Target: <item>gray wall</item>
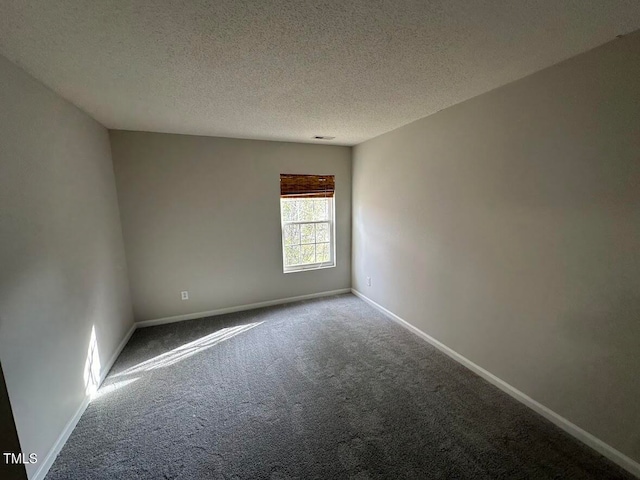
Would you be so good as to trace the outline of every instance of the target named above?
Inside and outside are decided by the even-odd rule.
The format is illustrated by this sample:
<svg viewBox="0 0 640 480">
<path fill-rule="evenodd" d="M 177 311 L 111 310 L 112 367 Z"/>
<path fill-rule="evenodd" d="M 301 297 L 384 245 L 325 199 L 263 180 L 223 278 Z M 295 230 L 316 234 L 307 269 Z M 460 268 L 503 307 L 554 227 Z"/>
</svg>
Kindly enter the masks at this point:
<svg viewBox="0 0 640 480">
<path fill-rule="evenodd" d="M 640 380 L 640 118 L 640 34 L 632 35 L 366 142 L 354 148 L 353 191 L 353 287 L 464 356 L 632 458 L 640 462 Z M 366 285 L 366 276 L 372 277 L 372 287 Z"/>
<path fill-rule="evenodd" d="M 67 423 L 85 399 L 84 370 L 91 330 L 95 327 L 101 364 L 107 363 L 133 322 L 108 133 L 106 129 L 0 56 L 0 206 L 0 357 L 23 451 L 37 454 L 41 463 Z M 37 463 L 26 468 L 30 476 L 38 469 Z"/>
<path fill-rule="evenodd" d="M 137 132 L 111 131 L 111 139 L 136 321 L 198 312 L 350 287 L 351 281 L 351 148 L 345 147 Z M 279 173 L 303 173 L 332 174 L 336 175 L 336 207 L 337 267 L 329 269 L 283 274 L 280 224 Z M 189 290 L 190 299 L 185 302 L 180 299 L 181 290 Z"/>
</svg>

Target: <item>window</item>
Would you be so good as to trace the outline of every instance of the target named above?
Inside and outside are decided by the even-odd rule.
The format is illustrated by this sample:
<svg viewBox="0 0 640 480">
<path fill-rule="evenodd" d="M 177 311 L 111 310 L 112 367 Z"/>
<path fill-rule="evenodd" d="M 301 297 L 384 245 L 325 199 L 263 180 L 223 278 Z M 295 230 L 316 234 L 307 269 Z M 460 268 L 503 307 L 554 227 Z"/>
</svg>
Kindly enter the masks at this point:
<svg viewBox="0 0 640 480">
<path fill-rule="evenodd" d="M 287 273 L 335 266 L 334 191 L 334 176 L 302 175 L 281 175 L 281 209 L 283 264 L 283 271 Z"/>
</svg>

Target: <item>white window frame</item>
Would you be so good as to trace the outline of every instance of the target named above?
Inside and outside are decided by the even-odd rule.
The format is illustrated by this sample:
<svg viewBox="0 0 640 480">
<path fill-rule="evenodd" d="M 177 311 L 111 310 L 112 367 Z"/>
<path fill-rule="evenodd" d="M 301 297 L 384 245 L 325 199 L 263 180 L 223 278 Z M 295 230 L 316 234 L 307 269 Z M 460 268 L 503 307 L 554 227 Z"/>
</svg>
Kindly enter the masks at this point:
<svg viewBox="0 0 640 480">
<path fill-rule="evenodd" d="M 327 197 L 328 203 L 328 220 L 312 221 L 287 221 L 283 220 L 282 207 L 283 202 L 299 200 L 301 198 L 293 198 L 281 197 L 280 202 L 281 228 L 282 259 L 283 271 L 285 274 L 336 267 L 335 240 L 335 195 L 332 197 Z M 320 224 L 321 223 L 329 223 L 329 246 L 330 256 L 329 261 L 310 264 L 300 264 L 289 266 L 285 265 L 285 237 L 284 230 L 286 225 Z"/>
</svg>

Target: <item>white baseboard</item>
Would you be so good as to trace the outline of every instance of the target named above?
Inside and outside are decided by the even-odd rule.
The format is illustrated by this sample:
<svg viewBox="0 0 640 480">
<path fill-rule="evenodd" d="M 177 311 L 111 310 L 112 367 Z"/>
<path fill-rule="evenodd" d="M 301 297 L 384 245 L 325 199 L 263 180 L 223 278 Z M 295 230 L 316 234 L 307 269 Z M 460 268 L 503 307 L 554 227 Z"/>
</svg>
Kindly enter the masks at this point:
<svg viewBox="0 0 640 480">
<path fill-rule="evenodd" d="M 104 367 L 101 372 L 99 381 L 99 385 L 101 385 L 117 359 L 124 348 L 133 334 L 137 327 L 136 323 L 133 323 L 131 327 L 125 335 L 120 343 L 108 361 L 104 365 Z"/>
<path fill-rule="evenodd" d="M 88 406 L 91 400 L 89 396 L 85 396 L 82 402 L 72 417 L 67 423 L 51 449 L 49 451 L 37 470 L 30 479 L 32 480 L 43 480 L 66 442 L 83 414 Z M 129 340 L 136 328 L 135 322 L 124 337 L 110 358 L 105 364 L 101 372 L 98 387 L 102 384 L 108 373 L 111 368 Z"/>
<path fill-rule="evenodd" d="M 66 442 L 86 409 L 90 402 L 90 398 L 86 395 L 81 404 L 66 425 L 53 446 L 50 450 L 45 458 L 40 464 L 39 468 L 29 480 L 43 480 Z"/>
<path fill-rule="evenodd" d="M 577 439 L 635 476 L 640 478 L 640 464 L 591 434 L 579 427 L 557 413 L 546 407 L 512 386 L 453 350 L 367 297 L 353 288 L 351 292 L 399 324 L 418 336 L 475 373 L 547 419 Z"/>
<path fill-rule="evenodd" d="M 350 288 L 335 290 L 316 293 L 261 302 L 213 310 L 180 315 L 136 322 L 136 327 L 141 328 L 165 324 L 208 317 L 248 310 L 264 307 L 278 305 L 316 298 L 348 293 L 352 291 Z"/>
</svg>

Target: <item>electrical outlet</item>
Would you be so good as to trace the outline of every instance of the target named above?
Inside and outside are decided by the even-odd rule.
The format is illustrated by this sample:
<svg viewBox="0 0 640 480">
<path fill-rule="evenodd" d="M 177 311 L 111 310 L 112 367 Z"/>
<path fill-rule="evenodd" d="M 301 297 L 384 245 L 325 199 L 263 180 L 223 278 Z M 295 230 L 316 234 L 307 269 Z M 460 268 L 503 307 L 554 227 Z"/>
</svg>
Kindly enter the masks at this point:
<svg viewBox="0 0 640 480">
<path fill-rule="evenodd" d="M 371 277 L 367 277 L 367 285 L 370 286 L 372 285 L 371 281 Z"/>
<path fill-rule="evenodd" d="M 184 300 L 188 300 L 189 298 L 189 296 L 188 291 L 182 291 L 181 294 L 181 299 Z"/>
</svg>

